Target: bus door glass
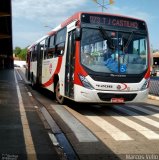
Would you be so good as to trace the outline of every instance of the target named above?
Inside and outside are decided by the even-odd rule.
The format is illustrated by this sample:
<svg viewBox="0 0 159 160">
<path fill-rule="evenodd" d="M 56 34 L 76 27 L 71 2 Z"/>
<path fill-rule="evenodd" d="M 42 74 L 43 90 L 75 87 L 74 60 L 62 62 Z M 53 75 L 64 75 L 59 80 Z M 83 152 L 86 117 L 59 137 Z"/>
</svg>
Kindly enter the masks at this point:
<svg viewBox="0 0 159 160">
<path fill-rule="evenodd" d="M 68 44 L 67 48 L 66 63 L 65 78 L 65 95 L 71 98 L 75 97 L 74 96 L 74 73 L 75 57 L 75 30 L 74 30 L 68 33 Z"/>
<path fill-rule="evenodd" d="M 44 40 L 40 42 L 38 46 L 39 47 L 38 51 L 38 55 L 37 68 L 37 82 L 40 84 L 42 84 L 42 62 L 44 49 L 45 45 L 43 44 L 45 44 L 45 40 Z"/>
<path fill-rule="evenodd" d="M 31 52 L 30 49 L 27 53 L 27 55 L 26 59 L 27 57 L 26 62 L 27 62 L 26 71 L 27 80 L 30 80 L 30 64 L 31 56 Z"/>
</svg>

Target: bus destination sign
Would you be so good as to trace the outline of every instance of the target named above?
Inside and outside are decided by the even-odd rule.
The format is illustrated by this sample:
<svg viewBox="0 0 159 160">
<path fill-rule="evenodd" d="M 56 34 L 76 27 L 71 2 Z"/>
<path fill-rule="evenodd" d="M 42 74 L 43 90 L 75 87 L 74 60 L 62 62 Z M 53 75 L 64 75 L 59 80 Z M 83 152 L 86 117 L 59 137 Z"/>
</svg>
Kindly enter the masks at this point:
<svg viewBox="0 0 159 160">
<path fill-rule="evenodd" d="M 137 29 L 143 29 L 143 27 L 144 23 L 139 21 L 137 20 L 121 17 L 112 16 L 98 15 L 87 14 L 83 14 L 81 20 L 82 22 L 87 23 L 100 25 L 104 25 L 118 27 L 123 27 Z M 141 22 L 142 23 L 142 27 L 141 24 Z M 145 29 L 145 26 L 144 27 Z"/>
<path fill-rule="evenodd" d="M 117 18 L 107 17 L 106 19 L 106 17 L 90 16 L 90 23 L 95 24 L 99 24 L 100 26 L 100 24 L 104 25 L 115 26 L 122 27 L 126 27 L 138 29 L 138 23 L 135 21 L 126 20 Z"/>
</svg>

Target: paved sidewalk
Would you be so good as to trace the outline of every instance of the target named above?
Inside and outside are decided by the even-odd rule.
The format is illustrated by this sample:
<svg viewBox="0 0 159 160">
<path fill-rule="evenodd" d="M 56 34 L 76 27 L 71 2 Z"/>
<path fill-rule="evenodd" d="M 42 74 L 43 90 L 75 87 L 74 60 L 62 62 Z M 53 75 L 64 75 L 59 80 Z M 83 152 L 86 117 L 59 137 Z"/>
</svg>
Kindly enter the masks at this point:
<svg viewBox="0 0 159 160">
<path fill-rule="evenodd" d="M 149 93 L 148 98 L 154 100 L 159 100 L 159 97 L 154 95 L 150 95 Z"/>
<path fill-rule="evenodd" d="M 20 116 L 18 99 L 17 95 L 15 82 L 14 75 L 14 70 L 0 70 L 0 159 L 6 159 L 10 156 L 20 159 L 27 159 L 26 155 L 25 144 L 23 136 L 23 130 Z"/>
<path fill-rule="evenodd" d="M 17 85 L 14 76 L 14 69 L 8 69 L 4 70 L 0 70 L 0 159 L 9 159 L 26 160 L 30 158 L 36 157 L 32 159 L 45 160 L 58 160 L 59 158 L 51 141 L 48 134 L 48 129 L 45 128 L 37 112 L 31 99 L 26 91 L 26 87 L 22 80 L 20 80 L 18 75 L 17 75 L 19 91 L 22 97 L 22 102 L 19 98 L 19 95 L 17 91 Z M 30 139 L 32 139 L 34 148 L 35 148 L 35 152 L 33 153 Z M 23 102 L 24 108 L 23 113 L 21 106 Z M 31 134 L 31 138 L 29 132 L 25 132 L 29 129 Z M 25 113 L 26 116 L 24 116 L 24 111 Z"/>
</svg>

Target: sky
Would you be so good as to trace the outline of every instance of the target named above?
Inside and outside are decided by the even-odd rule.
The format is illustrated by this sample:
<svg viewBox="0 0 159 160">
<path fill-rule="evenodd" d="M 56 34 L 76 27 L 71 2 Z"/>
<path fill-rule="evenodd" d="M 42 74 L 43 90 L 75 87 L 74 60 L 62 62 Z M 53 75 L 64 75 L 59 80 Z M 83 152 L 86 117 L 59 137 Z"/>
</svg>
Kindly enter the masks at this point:
<svg viewBox="0 0 159 160">
<path fill-rule="evenodd" d="M 27 47 L 35 41 L 42 37 L 52 29 L 54 28 L 64 21 L 76 12 L 81 11 L 100 12 L 102 11 L 101 7 L 92 0 L 63 0 L 65 1 L 59 0 L 12 0 L 12 13 L 13 21 L 12 19 L 13 33 L 13 49 L 17 46 L 23 48 Z M 116 2 L 112 5 L 106 5 L 106 9 L 104 9 L 104 12 L 107 13 L 119 14 L 133 17 L 145 20 L 148 26 L 150 40 L 150 44 L 152 49 L 159 49 L 159 16 L 158 12 L 159 0 L 113 0 Z M 105 4 L 109 4 L 109 0 L 105 0 Z M 99 4 L 103 2 L 103 0 L 98 0 Z"/>
</svg>

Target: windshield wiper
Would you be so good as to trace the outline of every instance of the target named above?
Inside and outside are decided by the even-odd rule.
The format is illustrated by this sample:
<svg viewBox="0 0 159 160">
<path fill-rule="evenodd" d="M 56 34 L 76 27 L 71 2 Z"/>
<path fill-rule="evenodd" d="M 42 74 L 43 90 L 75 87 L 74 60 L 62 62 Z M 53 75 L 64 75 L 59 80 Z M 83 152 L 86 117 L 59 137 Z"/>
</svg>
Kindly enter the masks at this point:
<svg viewBox="0 0 159 160">
<path fill-rule="evenodd" d="M 107 40 L 107 43 L 110 49 L 115 49 L 115 47 L 113 43 L 111 38 L 110 38 L 105 30 L 101 27 L 99 27 L 99 29 L 101 33 L 104 40 Z"/>
<path fill-rule="evenodd" d="M 127 42 L 123 48 L 123 50 L 127 49 L 134 35 L 134 31 L 132 31 L 129 37 Z"/>
</svg>

